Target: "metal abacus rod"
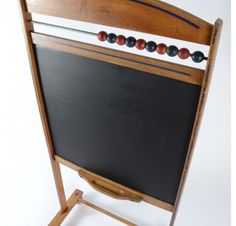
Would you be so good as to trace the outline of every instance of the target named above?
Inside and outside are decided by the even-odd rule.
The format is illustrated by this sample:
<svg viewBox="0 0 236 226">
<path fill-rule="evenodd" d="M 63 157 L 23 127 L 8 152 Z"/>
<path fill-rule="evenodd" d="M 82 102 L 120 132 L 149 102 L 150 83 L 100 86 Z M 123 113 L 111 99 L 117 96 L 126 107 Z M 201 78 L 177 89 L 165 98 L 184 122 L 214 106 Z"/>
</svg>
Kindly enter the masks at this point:
<svg viewBox="0 0 236 226">
<path fill-rule="evenodd" d="M 76 28 L 71 28 L 59 25 L 52 24 L 43 22 L 36 21 L 32 21 L 30 22 L 34 25 L 41 25 L 45 26 L 50 27 L 61 29 L 67 30 L 69 31 L 73 31 L 79 33 L 87 34 L 88 35 L 97 36 L 97 33 L 87 31 L 83 30 L 75 29 Z"/>
</svg>

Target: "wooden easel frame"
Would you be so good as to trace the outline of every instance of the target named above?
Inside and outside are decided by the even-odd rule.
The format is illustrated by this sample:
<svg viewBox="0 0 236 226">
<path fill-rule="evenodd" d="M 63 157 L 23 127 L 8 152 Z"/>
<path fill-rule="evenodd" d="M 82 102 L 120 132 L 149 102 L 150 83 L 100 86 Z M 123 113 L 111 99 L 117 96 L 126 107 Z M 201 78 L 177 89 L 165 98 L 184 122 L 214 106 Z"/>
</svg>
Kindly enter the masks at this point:
<svg viewBox="0 0 236 226">
<path fill-rule="evenodd" d="M 219 19 L 212 25 L 186 12 L 168 4 L 162 2 L 149 0 L 129 0 L 115 1 L 109 0 L 94 1 L 90 0 L 86 1 L 42 0 L 19 0 L 20 9 L 32 75 L 39 108 L 47 144 L 61 209 L 49 225 L 54 226 L 60 225 L 75 205 L 76 204 L 83 204 L 93 208 L 128 225 L 136 225 L 88 202 L 82 198 L 82 191 L 76 190 L 68 200 L 66 200 L 60 168 L 61 163 L 76 171 L 98 190 L 116 198 L 138 201 L 142 200 L 172 212 L 172 218 L 169 226 L 174 225 L 186 179 L 197 138 L 205 106 L 218 48 L 223 21 Z M 47 46 L 76 54 L 88 54 L 92 58 L 97 58 L 96 54 L 80 51 L 79 47 L 88 50 L 94 50 L 102 52 L 108 52 L 113 55 L 126 58 L 130 55 L 135 58 L 137 62 L 120 62 L 116 59 L 104 56 L 104 61 L 113 62 L 131 67 L 139 67 L 140 70 L 152 72 L 152 67 L 145 67 L 138 62 L 144 61 L 149 64 L 152 64 L 155 69 L 160 71 L 164 68 L 169 67 L 192 74 L 185 82 L 196 84 L 201 86 L 201 94 L 191 138 L 179 188 L 176 200 L 174 205 L 169 204 L 132 190 L 89 172 L 71 163 L 55 154 L 53 142 L 49 126 L 36 61 L 33 46 L 37 42 Z M 123 53 L 85 44 L 78 43 L 64 39 L 36 34 L 33 27 L 31 13 L 39 13 L 48 15 L 100 24 L 134 30 L 184 40 L 211 46 L 205 71 L 161 61 L 153 60 L 131 54 Z M 178 73 L 166 72 L 166 76 L 181 80 L 184 79 Z M 152 25 L 148 26 L 144 16 L 147 11 L 152 19 Z M 103 189 L 92 183 L 97 180 L 101 183 L 107 188 Z M 155 21 L 164 21 L 168 29 L 158 25 Z M 138 25 L 134 20 L 134 15 L 136 15 L 136 19 L 143 18 Z M 68 44 L 76 46 L 77 50 L 70 48 Z M 65 46 L 55 46 L 58 41 Z M 128 6 L 133 6 L 131 14 Z M 159 69 L 154 66 L 159 64 Z M 115 16 L 119 12 L 120 17 Z M 110 20 L 106 19 L 110 16 Z"/>
</svg>

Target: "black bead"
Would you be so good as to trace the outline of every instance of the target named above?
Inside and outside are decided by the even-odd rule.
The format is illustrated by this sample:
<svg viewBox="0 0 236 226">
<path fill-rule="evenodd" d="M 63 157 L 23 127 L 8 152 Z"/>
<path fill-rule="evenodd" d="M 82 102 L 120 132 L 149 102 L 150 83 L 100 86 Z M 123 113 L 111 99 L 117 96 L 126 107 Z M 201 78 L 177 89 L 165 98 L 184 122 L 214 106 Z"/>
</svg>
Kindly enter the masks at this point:
<svg viewBox="0 0 236 226">
<path fill-rule="evenodd" d="M 167 48 L 167 52 L 168 56 L 173 57 L 177 55 L 178 55 L 179 50 L 178 49 L 176 46 L 172 45 Z"/>
<path fill-rule="evenodd" d="M 117 37 L 114 33 L 110 33 L 109 35 L 108 33 L 107 40 L 108 42 L 113 44 L 114 43 L 116 42 L 116 37 Z"/>
<path fill-rule="evenodd" d="M 191 55 L 192 60 L 196 63 L 201 63 L 204 59 L 204 54 L 202 52 L 198 51 L 197 51 L 192 54 Z"/>
<path fill-rule="evenodd" d="M 133 37 L 128 37 L 126 40 L 126 46 L 132 48 L 130 47 L 134 47 L 136 43 L 136 39 Z"/>
<path fill-rule="evenodd" d="M 156 50 L 157 44 L 155 42 L 151 41 L 149 41 L 146 45 L 146 50 L 149 52 L 154 52 Z"/>
</svg>

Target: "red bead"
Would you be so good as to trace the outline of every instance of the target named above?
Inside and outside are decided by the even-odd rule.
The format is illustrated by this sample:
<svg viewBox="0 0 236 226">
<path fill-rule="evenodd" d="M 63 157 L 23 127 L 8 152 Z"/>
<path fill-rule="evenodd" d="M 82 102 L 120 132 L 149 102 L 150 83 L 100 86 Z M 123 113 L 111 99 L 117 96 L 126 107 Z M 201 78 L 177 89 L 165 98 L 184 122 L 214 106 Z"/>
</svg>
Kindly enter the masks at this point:
<svg viewBox="0 0 236 226">
<path fill-rule="evenodd" d="M 187 59 L 190 55 L 190 53 L 188 49 L 186 48 L 181 48 L 178 53 L 179 58 L 183 59 Z"/>
<path fill-rule="evenodd" d="M 162 55 L 166 53 L 167 51 L 167 46 L 165 44 L 161 43 L 162 44 L 158 44 L 156 48 L 157 53 Z"/>
<path fill-rule="evenodd" d="M 141 50 L 145 49 L 146 45 L 146 44 L 145 40 L 141 39 L 137 40 L 135 45 L 137 49 Z"/>
<path fill-rule="evenodd" d="M 125 36 L 121 35 L 119 35 L 118 37 L 117 35 L 116 43 L 119 45 L 124 45 L 126 40 Z"/>
<path fill-rule="evenodd" d="M 107 37 L 107 33 L 103 31 L 99 32 L 97 36 L 98 40 L 103 41 L 103 42 L 106 41 Z"/>
</svg>

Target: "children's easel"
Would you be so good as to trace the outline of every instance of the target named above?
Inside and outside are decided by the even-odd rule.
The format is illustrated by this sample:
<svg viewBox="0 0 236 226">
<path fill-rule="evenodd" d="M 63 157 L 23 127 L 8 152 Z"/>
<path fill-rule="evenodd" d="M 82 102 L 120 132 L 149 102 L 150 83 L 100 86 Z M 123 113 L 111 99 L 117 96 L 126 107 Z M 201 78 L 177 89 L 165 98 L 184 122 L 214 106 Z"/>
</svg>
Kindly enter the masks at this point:
<svg viewBox="0 0 236 226">
<path fill-rule="evenodd" d="M 127 225 L 136 225 L 83 199 L 83 191 L 77 190 L 66 200 L 60 168 L 60 163 L 74 170 L 96 190 L 116 199 L 130 200 L 137 202 L 144 201 L 171 212 L 172 216 L 170 226 L 174 225 L 175 220 L 202 118 L 215 62 L 222 26 L 222 20 L 218 19 L 213 25 L 180 9 L 160 1 L 144 0 L 97 0 L 19 0 L 25 36 L 35 89 L 44 130 L 61 209 L 49 225 L 54 226 L 60 225 L 76 204 L 82 204 L 95 209 Z M 108 31 L 91 32 L 50 24 L 45 25 L 67 29 L 96 36 L 101 43 L 106 42 L 126 48 L 136 48 L 141 51 L 146 51 L 156 54 L 178 57 L 184 60 L 189 58 L 196 63 L 206 62 L 205 70 L 194 68 L 110 49 L 35 32 L 34 25 L 43 23 L 32 20 L 32 13 L 98 24 L 158 35 L 209 46 L 209 52 L 207 57 L 200 51 L 191 52 L 186 48 L 180 48 L 174 45 L 168 46 L 164 44 L 107 32 Z"/>
</svg>

